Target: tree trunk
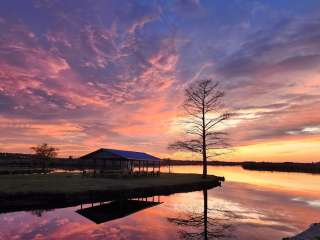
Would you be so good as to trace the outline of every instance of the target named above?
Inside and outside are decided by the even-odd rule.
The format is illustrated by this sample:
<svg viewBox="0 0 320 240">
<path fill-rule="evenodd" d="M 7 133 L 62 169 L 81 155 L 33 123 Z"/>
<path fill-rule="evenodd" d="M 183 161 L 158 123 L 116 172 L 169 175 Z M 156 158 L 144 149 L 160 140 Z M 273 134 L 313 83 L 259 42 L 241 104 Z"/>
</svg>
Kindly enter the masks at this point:
<svg viewBox="0 0 320 240">
<path fill-rule="evenodd" d="M 45 167 L 46 164 L 46 161 L 44 157 L 42 159 L 42 171 L 45 172 L 46 165 Z"/>
<path fill-rule="evenodd" d="M 203 153 L 203 178 L 206 178 L 207 176 L 207 160 L 206 151 L 204 148 Z"/>
<path fill-rule="evenodd" d="M 206 139 L 205 120 L 205 104 L 203 99 L 202 108 L 202 140 L 202 147 L 203 165 L 203 178 L 206 178 L 207 176 L 207 161 L 206 144 Z"/>
</svg>

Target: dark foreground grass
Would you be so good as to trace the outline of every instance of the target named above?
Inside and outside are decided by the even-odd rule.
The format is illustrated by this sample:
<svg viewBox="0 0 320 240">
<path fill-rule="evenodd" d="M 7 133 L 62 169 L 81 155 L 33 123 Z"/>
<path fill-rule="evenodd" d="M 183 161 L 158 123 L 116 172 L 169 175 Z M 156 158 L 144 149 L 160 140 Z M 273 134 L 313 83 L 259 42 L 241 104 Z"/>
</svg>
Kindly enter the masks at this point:
<svg viewBox="0 0 320 240">
<path fill-rule="evenodd" d="M 54 174 L 45 174 L 23 175 L 6 175 L 0 176 L 0 195 L 42 194 L 53 194 L 60 193 L 69 194 L 86 192 L 91 191 L 122 191 L 147 188 L 170 187 L 181 185 L 206 184 L 211 184 L 219 183 L 220 180 L 215 176 L 209 176 L 204 180 L 201 175 L 195 174 L 164 174 L 154 177 L 152 176 L 138 177 L 116 178 L 84 177 L 80 174 L 70 173 L 56 173 Z"/>
</svg>

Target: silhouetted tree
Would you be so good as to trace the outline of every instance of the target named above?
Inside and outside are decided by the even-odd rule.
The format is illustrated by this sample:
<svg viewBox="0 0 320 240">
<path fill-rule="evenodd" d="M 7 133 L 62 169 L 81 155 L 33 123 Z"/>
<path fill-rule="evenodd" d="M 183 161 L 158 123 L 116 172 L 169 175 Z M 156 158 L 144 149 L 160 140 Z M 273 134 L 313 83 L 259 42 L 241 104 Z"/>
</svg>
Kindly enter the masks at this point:
<svg viewBox="0 0 320 240">
<path fill-rule="evenodd" d="M 37 157 L 41 160 L 42 164 L 42 169 L 45 170 L 46 165 L 46 161 L 47 162 L 52 159 L 56 157 L 57 157 L 58 153 L 57 154 L 58 149 L 54 147 L 50 147 L 47 143 L 44 143 L 35 147 L 31 147 L 30 149 L 34 151 Z"/>
<path fill-rule="evenodd" d="M 178 141 L 169 145 L 169 149 L 180 150 L 185 150 L 197 153 L 202 154 L 203 166 L 203 177 L 207 177 L 207 159 L 210 157 L 209 154 L 218 155 L 222 153 L 214 150 L 224 149 L 230 146 L 225 142 L 226 133 L 221 131 L 217 130 L 218 125 L 230 118 L 231 114 L 228 112 L 224 111 L 224 107 L 222 103 L 222 99 L 225 95 L 224 92 L 219 90 L 219 84 L 210 80 L 202 80 L 192 84 L 185 90 L 185 100 L 183 104 L 183 107 L 188 116 L 188 120 L 184 122 L 188 127 L 185 133 L 192 135 L 194 138 L 182 141 Z"/>
</svg>

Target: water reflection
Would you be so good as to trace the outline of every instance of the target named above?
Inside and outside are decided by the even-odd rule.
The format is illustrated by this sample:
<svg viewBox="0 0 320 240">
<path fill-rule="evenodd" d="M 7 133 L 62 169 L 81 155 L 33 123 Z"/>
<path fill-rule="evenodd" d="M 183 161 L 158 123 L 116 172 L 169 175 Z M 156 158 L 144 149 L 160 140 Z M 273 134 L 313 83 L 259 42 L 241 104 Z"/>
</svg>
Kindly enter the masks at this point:
<svg viewBox="0 0 320 240">
<path fill-rule="evenodd" d="M 177 225 L 184 228 L 180 232 L 182 238 L 188 240 L 196 240 L 205 239 L 203 240 L 212 239 L 224 239 L 232 237 L 231 230 L 232 225 L 230 223 L 232 222 L 230 218 L 226 217 L 220 217 L 214 213 L 220 210 L 216 209 L 208 209 L 208 190 L 204 188 L 203 193 L 203 213 L 193 212 L 182 218 L 178 217 L 172 218 L 168 218 L 168 221 Z"/>
<path fill-rule="evenodd" d="M 160 196 L 156 197 L 149 198 L 127 199 L 121 199 L 112 201 L 105 203 L 100 202 L 99 205 L 94 206 L 94 202 L 90 207 L 84 208 L 81 203 L 80 208 L 75 212 L 97 224 L 105 223 L 114 220 L 122 218 L 151 207 L 157 206 L 157 205 L 161 204 L 160 200 Z"/>
<path fill-rule="evenodd" d="M 235 168 L 220 168 L 209 170 L 213 173 L 226 176 L 227 181 L 223 183 L 223 187 L 202 191 L 175 194 L 168 196 L 161 196 L 161 204 L 132 211 L 117 218 L 97 224 L 93 221 L 81 215 L 77 211 L 81 210 L 81 204 L 74 206 L 64 206 L 60 203 L 52 203 L 56 209 L 51 209 L 46 206 L 41 210 L 32 207 L 21 209 L 17 212 L 11 212 L 7 209 L 0 208 L 0 212 L 7 212 L 0 215 L 0 239 L 18 239 L 22 240 L 39 239 L 65 240 L 78 239 L 88 240 L 107 239 L 144 239 L 162 240 L 169 239 L 175 240 L 184 239 L 208 239 L 273 240 L 295 235 L 309 227 L 312 223 L 320 221 L 319 190 L 319 185 L 312 191 L 304 191 L 310 187 L 309 182 L 319 183 L 319 176 L 302 174 L 298 175 L 294 174 L 290 175 L 269 173 L 263 173 L 260 177 L 251 172 L 247 174 L 257 178 L 255 182 L 247 182 L 249 177 L 237 180 L 239 176 L 246 174 Z M 100 202 L 95 203 L 87 202 L 82 209 L 95 207 L 99 210 Z M 266 184 L 267 180 L 279 184 L 276 188 Z M 102 209 L 97 212 L 103 214 L 111 212 Z M 232 175 L 232 171 L 236 171 L 232 181 L 228 181 Z M 131 200 L 145 201 L 147 199 L 136 198 Z M 130 209 L 131 207 L 122 205 L 122 208 Z M 101 205 L 107 204 L 111 202 L 103 202 Z M 292 188 L 282 188 L 288 185 Z M 199 171 L 195 167 L 192 171 Z M 154 201 L 159 202 L 156 196 Z M 121 206 L 119 202 L 114 205 Z M 147 200 L 152 202 L 152 197 Z M 174 171 L 180 170 L 174 167 Z"/>
<path fill-rule="evenodd" d="M 246 183 L 255 185 L 259 186 L 263 188 L 272 188 L 272 190 L 289 191 L 293 191 L 300 192 L 312 196 L 320 196 L 320 174 L 296 173 L 279 172 L 261 171 L 256 171 L 246 170 L 239 166 L 224 167 L 222 166 L 208 166 L 208 174 L 211 174 L 219 176 L 224 176 L 227 181 Z M 201 175 L 202 170 L 201 166 L 173 166 L 171 171 L 177 173 L 200 173 Z"/>
<path fill-rule="evenodd" d="M 30 211 L 32 215 L 34 215 L 38 217 L 42 217 L 45 212 L 51 211 L 52 210 L 38 209 L 34 209 L 36 210 L 32 210 Z"/>
</svg>

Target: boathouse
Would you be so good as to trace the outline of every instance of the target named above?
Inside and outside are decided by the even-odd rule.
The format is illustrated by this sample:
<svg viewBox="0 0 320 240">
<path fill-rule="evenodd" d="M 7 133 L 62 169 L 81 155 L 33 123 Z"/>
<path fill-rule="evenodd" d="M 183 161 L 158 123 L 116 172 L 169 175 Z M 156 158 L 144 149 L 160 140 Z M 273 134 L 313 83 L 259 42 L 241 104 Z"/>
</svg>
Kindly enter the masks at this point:
<svg viewBox="0 0 320 240">
<path fill-rule="evenodd" d="M 104 174 L 113 172 L 113 173 L 141 175 L 160 175 L 160 163 L 161 159 L 146 153 L 140 152 L 130 151 L 111 149 L 102 148 L 100 149 L 80 157 L 80 163 L 83 169 L 93 169 L 94 174 L 99 173 Z"/>
</svg>

